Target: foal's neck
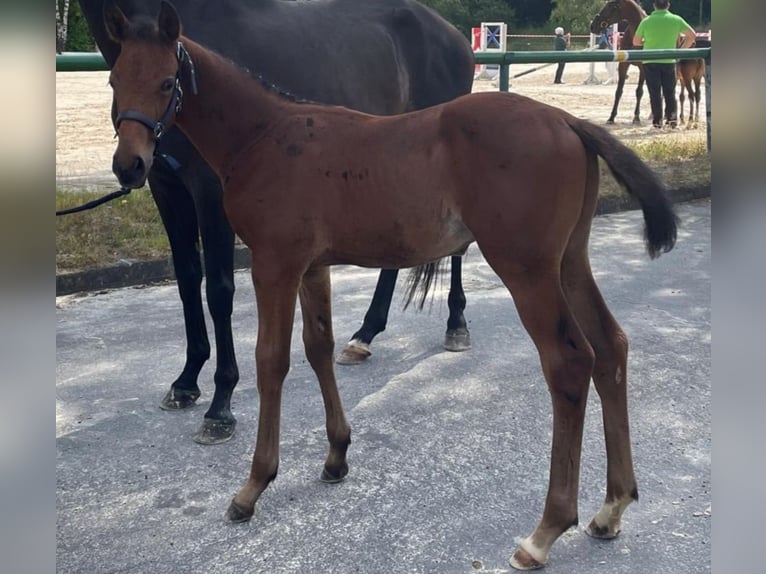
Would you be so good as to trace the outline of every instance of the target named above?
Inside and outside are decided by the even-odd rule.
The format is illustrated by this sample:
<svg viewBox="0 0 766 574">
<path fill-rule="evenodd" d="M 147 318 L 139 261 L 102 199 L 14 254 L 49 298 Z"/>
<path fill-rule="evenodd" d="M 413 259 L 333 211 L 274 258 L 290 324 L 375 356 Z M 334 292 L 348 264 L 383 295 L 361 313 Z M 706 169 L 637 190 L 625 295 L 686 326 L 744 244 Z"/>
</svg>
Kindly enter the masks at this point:
<svg viewBox="0 0 766 574">
<path fill-rule="evenodd" d="M 184 87 L 183 109 L 178 114 L 176 119 L 178 126 L 187 136 L 214 171 L 220 176 L 227 167 L 247 145 L 258 139 L 283 117 L 290 102 L 271 92 L 256 78 L 250 76 L 238 66 L 187 38 L 181 38 L 190 55 L 196 69 L 198 93 L 193 95 L 189 85 Z"/>
</svg>

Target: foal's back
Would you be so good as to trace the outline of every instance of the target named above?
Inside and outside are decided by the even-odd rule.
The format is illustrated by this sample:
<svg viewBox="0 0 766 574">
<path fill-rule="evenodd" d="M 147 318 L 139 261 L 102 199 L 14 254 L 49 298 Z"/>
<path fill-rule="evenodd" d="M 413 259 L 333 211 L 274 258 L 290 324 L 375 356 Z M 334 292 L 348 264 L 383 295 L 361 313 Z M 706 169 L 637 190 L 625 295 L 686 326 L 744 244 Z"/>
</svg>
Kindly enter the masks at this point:
<svg viewBox="0 0 766 574">
<path fill-rule="evenodd" d="M 461 97 L 445 104 L 397 116 L 373 116 L 338 107 L 286 103 L 285 117 L 243 156 L 226 185 L 225 202 L 232 224 L 246 242 L 271 244 L 281 235 L 295 243 L 292 226 L 285 232 L 285 220 L 274 213 L 300 221 L 300 242 L 315 260 L 330 264 L 345 263 L 374 266 L 407 267 L 457 252 L 475 238 L 475 230 L 494 222 L 508 242 L 520 228 L 528 236 L 531 223 L 543 231 L 556 222 L 570 229 L 579 217 L 585 186 L 585 152 L 579 137 L 567 127 L 567 113 L 516 94 L 488 93 Z M 557 157 L 557 165 L 550 165 L 550 157 Z"/>
</svg>

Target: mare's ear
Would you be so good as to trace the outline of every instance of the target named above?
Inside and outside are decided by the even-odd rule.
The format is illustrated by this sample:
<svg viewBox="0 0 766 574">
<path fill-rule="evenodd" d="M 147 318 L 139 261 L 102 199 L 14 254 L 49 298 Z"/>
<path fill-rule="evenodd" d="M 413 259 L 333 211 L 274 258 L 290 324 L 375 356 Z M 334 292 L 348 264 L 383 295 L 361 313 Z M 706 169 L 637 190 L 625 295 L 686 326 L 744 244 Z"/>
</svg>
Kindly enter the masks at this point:
<svg viewBox="0 0 766 574">
<path fill-rule="evenodd" d="M 179 17 L 175 8 L 171 3 L 166 0 L 162 0 L 158 17 L 158 25 L 160 36 L 168 42 L 173 43 L 177 41 L 181 33 L 181 25 Z"/>
<path fill-rule="evenodd" d="M 106 29 L 111 39 L 120 44 L 124 38 L 129 25 L 128 19 L 118 6 L 114 0 L 105 0 L 103 7 L 103 16 Z"/>
</svg>

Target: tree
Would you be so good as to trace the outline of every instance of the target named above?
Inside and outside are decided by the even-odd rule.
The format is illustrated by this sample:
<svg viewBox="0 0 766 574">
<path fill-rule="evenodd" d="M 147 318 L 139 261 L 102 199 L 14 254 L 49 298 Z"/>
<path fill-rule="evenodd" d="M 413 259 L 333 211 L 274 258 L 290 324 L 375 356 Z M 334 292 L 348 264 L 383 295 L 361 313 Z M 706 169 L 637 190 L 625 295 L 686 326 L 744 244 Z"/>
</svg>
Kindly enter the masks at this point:
<svg viewBox="0 0 766 574">
<path fill-rule="evenodd" d="M 553 8 L 554 0 L 507 0 L 513 7 L 515 11 L 516 19 L 514 23 L 514 29 L 520 29 L 536 27 L 540 27 L 548 23 Z"/>
<path fill-rule="evenodd" d="M 556 26 L 561 26 L 575 34 L 583 34 L 589 32 L 590 24 L 594 17 L 604 6 L 604 0 L 555 0 L 553 9 L 550 19 L 551 25 Z"/>
<path fill-rule="evenodd" d="M 56 0 L 56 50 L 58 54 L 66 50 L 67 43 L 68 20 L 69 16 L 69 0 Z"/>
<path fill-rule="evenodd" d="M 510 25 L 515 19 L 515 10 L 511 6 L 512 0 L 419 0 L 432 8 L 448 21 L 457 27 L 467 38 L 471 39 L 471 27 L 477 27 L 483 22 L 504 22 Z"/>
</svg>

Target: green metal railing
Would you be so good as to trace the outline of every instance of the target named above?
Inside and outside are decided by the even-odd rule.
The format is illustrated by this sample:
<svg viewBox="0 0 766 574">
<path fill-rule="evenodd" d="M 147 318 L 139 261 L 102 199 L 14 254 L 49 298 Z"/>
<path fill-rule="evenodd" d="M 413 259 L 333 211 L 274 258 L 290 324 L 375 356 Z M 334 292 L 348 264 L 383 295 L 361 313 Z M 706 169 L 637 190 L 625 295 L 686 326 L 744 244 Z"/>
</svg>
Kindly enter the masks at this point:
<svg viewBox="0 0 766 574">
<path fill-rule="evenodd" d="M 708 151 L 711 146 L 711 90 L 712 86 L 711 65 L 711 48 L 704 48 L 661 50 L 625 50 L 537 51 L 475 52 L 476 64 L 499 65 L 498 87 L 500 91 L 509 91 L 510 81 L 509 67 L 513 64 L 542 64 L 564 62 L 605 62 L 644 61 L 648 62 L 665 59 L 704 58 L 707 64 L 705 80 L 706 87 L 707 139 Z M 56 55 L 56 72 L 89 71 L 104 71 L 109 69 L 100 53 L 78 53 L 70 52 Z"/>
<path fill-rule="evenodd" d="M 475 52 L 475 60 L 477 64 L 500 65 L 498 88 L 502 91 L 509 91 L 509 67 L 513 64 L 537 64 L 567 62 L 597 62 L 650 61 L 666 59 L 699 58 L 708 58 L 711 52 L 711 48 L 697 48 L 691 49 L 656 50 L 620 50 L 616 51 L 606 50 L 560 51 L 520 51 L 498 52 Z"/>
<path fill-rule="evenodd" d="M 508 91 L 509 66 L 513 64 L 532 64 L 570 62 L 648 61 L 672 58 L 705 58 L 710 54 L 711 48 L 696 48 L 698 49 L 612 51 L 608 50 L 558 51 L 520 51 L 498 52 L 476 52 L 475 59 L 477 64 L 500 65 L 500 90 Z M 77 71 L 104 71 L 109 69 L 100 53 L 82 53 L 71 52 L 56 55 L 56 71 L 66 72 Z"/>
<path fill-rule="evenodd" d="M 74 72 L 97 71 L 104 71 L 108 70 L 108 66 L 100 53 L 92 52 L 67 52 L 56 55 L 56 72 Z"/>
</svg>

